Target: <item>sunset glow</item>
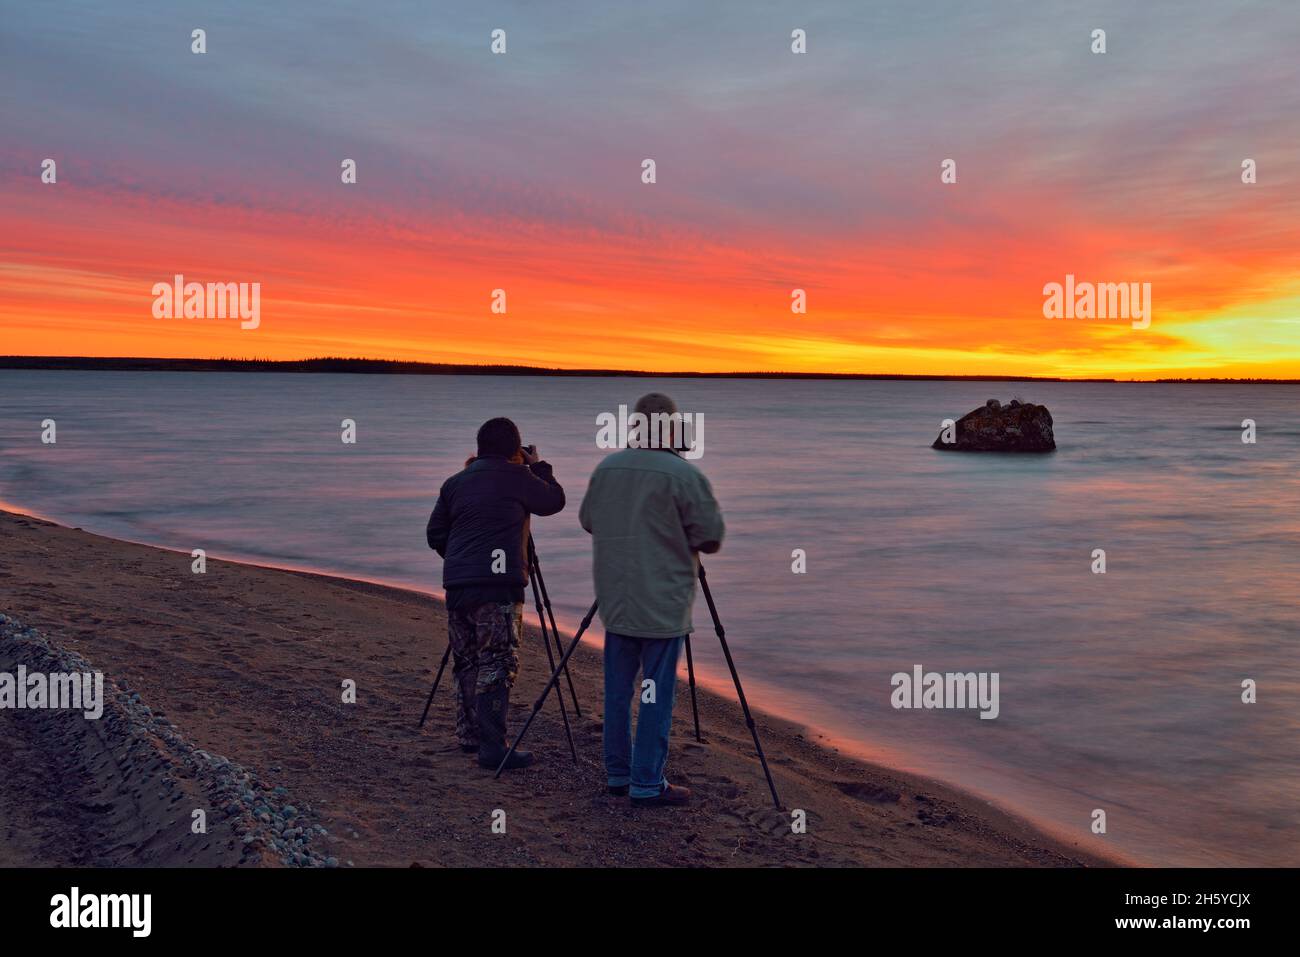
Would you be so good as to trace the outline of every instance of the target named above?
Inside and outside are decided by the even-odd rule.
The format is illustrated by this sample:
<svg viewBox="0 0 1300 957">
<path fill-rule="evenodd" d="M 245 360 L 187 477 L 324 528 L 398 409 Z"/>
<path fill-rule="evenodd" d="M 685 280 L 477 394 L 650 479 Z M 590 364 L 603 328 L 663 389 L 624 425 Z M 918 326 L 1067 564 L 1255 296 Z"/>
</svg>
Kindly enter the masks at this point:
<svg viewBox="0 0 1300 957">
<path fill-rule="evenodd" d="M 586 368 L 1084 376 L 1300 377 L 1300 131 L 1293 34 L 1274 29 L 1258 6 L 1226 3 L 1180 17 L 1142 17 L 1117 2 L 1070 27 L 1036 5 L 942 5 L 945 16 L 921 15 L 910 4 L 838 5 L 804 21 L 810 53 L 791 55 L 789 14 L 776 9 L 735 18 L 682 5 L 679 22 L 658 7 L 653 21 L 612 9 L 575 24 L 524 6 L 443 16 L 411 2 L 374 17 L 361 8 L 293 5 L 295 14 L 239 2 L 225 10 L 142 4 L 137 12 L 87 7 L 73 16 L 35 5 L 7 12 L 6 119 L 0 150 L 0 354 L 297 358 L 325 355 Z M 262 325 L 251 332 L 225 320 L 154 319 L 150 287 L 179 273 L 197 281 L 262 283 Z M 1151 282 L 1154 308 L 1150 329 L 1133 330 L 1126 320 L 1045 320 L 1042 287 L 1069 274 L 1099 282 Z M 1093 19 L 1106 25 L 1112 48 L 1102 57 L 1088 51 Z M 509 54 L 493 57 L 486 38 L 497 25 L 510 31 Z M 203 21 L 208 53 L 190 53 L 190 31 Z M 791 290 L 807 290 L 808 314 L 791 314 Z M 344 158 L 357 160 L 357 184 L 339 182 Z M 941 161 L 956 159 L 957 183 L 940 183 Z M 508 313 L 490 312 L 493 289 L 506 290 Z M 643 158 L 656 159 L 657 183 L 641 183 Z M 42 183 L 41 161 L 57 160 L 57 183 Z M 1257 162 L 1258 183 L 1241 182 L 1245 158 Z"/>
</svg>

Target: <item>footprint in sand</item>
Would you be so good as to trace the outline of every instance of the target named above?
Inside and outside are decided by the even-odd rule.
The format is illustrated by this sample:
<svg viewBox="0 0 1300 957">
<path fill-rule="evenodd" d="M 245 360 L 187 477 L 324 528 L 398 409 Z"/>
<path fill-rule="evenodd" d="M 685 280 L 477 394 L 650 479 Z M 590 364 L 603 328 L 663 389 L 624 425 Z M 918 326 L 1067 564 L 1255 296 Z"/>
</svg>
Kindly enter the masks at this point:
<svg viewBox="0 0 1300 957">
<path fill-rule="evenodd" d="M 956 817 L 955 813 L 938 811 L 923 807 L 917 811 L 917 818 L 923 825 L 935 827 L 943 827 L 950 822 L 954 821 Z"/>
<path fill-rule="evenodd" d="M 784 811 L 779 811 L 771 807 L 752 809 L 744 814 L 744 819 L 760 831 L 774 837 L 779 837 L 792 834 L 791 819 Z M 820 816 L 808 811 L 808 822 L 813 823 L 820 821 Z"/>
<path fill-rule="evenodd" d="M 894 790 L 861 782 L 832 782 L 836 788 L 849 797 L 869 803 L 882 804 L 890 804 L 897 803 L 901 798 L 901 794 Z"/>
<path fill-rule="evenodd" d="M 712 796 L 728 800 L 735 800 L 741 792 L 739 787 L 727 778 L 711 775 L 693 775 L 694 779 L 702 782 L 702 789 Z"/>
</svg>

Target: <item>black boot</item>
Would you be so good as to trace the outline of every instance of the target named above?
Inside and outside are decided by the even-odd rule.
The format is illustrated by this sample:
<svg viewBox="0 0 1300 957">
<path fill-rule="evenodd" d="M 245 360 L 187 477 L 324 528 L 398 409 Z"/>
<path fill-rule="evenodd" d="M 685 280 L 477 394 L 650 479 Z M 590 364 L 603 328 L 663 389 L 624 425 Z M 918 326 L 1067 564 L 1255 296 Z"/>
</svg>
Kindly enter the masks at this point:
<svg viewBox="0 0 1300 957">
<path fill-rule="evenodd" d="M 478 693 L 476 700 L 476 710 L 480 742 L 477 763 L 483 768 L 497 769 L 507 752 L 506 733 L 506 721 L 510 688 L 502 687 L 486 693 Z M 516 750 L 505 764 L 505 769 L 516 769 L 530 766 L 535 761 L 532 752 Z"/>
</svg>

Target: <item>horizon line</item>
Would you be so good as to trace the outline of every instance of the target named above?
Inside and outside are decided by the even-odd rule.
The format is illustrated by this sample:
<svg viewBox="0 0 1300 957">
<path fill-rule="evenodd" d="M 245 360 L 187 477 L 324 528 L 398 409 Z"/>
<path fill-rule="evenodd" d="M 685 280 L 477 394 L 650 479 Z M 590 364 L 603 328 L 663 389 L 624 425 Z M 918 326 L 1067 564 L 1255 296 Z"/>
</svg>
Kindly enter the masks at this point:
<svg viewBox="0 0 1300 957">
<path fill-rule="evenodd" d="M 754 370 L 710 372 L 683 370 L 666 372 L 629 369 L 567 368 L 506 364 L 433 362 L 418 360 L 325 356 L 300 359 L 157 357 L 121 356 L 44 356 L 0 355 L 0 369 L 24 369 L 46 371 L 149 371 L 198 372 L 213 371 L 311 373 L 317 374 L 486 375 L 556 377 L 731 378 L 782 379 L 966 381 L 1188 384 L 1300 384 L 1300 378 L 1192 377 L 1188 376 L 1136 379 L 1095 376 L 1079 377 L 979 374 L 819 372 L 806 371 Z"/>
</svg>

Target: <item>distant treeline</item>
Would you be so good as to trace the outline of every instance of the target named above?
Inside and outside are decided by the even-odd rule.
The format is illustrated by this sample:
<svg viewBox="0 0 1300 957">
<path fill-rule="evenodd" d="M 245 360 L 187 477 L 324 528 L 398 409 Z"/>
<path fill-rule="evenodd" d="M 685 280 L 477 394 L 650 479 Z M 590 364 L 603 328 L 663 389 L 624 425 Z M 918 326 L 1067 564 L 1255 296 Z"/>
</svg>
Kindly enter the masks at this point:
<svg viewBox="0 0 1300 957">
<path fill-rule="evenodd" d="M 1216 378 L 1163 378 L 1149 381 L 1156 383 L 1221 384 L 1300 384 L 1300 379 L 1256 378 Z"/>
<path fill-rule="evenodd" d="M 916 375 L 761 371 L 739 372 L 655 372 L 613 369 L 567 369 L 512 365 L 480 365 L 356 358 L 326 357 L 301 360 L 144 358 L 132 357 L 78 357 L 0 356 L 0 368 L 87 371 L 195 371 L 311 373 L 600 377 L 747 378 L 1002 381 L 1115 381 L 1111 379 L 1087 379 L 1067 380 L 1051 377 L 983 375 Z"/>
<path fill-rule="evenodd" d="M 99 371 L 240 372 L 522 376 L 789 379 L 1057 382 L 1118 382 L 1112 378 L 1072 378 L 1037 376 L 984 375 L 928 375 L 759 371 L 735 372 L 652 372 L 621 369 L 566 369 L 513 365 L 482 365 L 335 357 L 326 357 L 298 360 L 238 359 L 232 358 L 198 359 L 176 358 L 0 356 L 0 369 Z M 1300 383 L 1300 379 L 1232 378 L 1163 378 L 1149 381 L 1163 383 L 1228 384 L 1257 383 Z"/>
</svg>

